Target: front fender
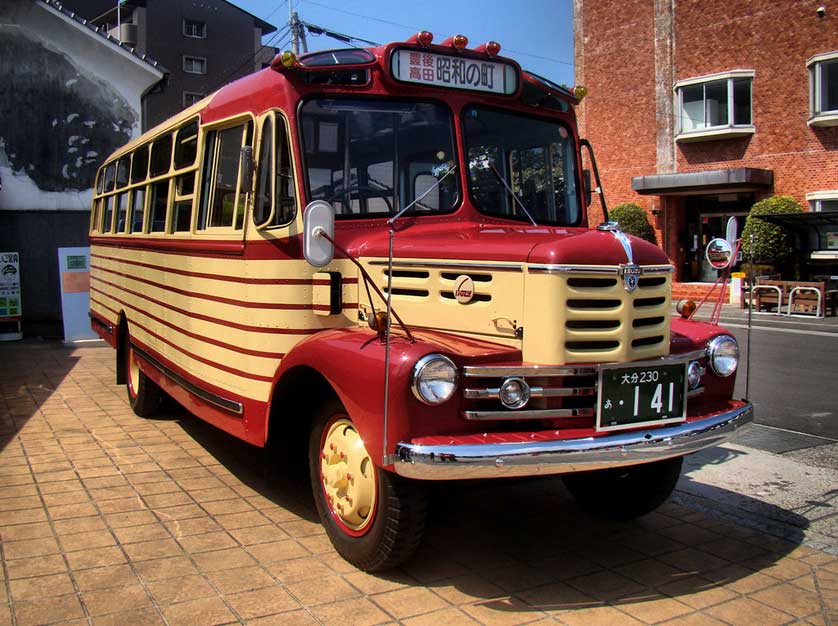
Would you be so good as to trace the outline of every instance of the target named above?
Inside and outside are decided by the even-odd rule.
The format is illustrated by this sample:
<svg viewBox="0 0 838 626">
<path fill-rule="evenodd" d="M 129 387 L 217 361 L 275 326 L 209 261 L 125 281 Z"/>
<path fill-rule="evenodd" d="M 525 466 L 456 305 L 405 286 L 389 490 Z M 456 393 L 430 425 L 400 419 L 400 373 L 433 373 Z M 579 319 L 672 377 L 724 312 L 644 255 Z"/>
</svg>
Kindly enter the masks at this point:
<svg viewBox="0 0 838 626">
<path fill-rule="evenodd" d="M 364 328 L 345 328 L 324 331 L 301 341 L 283 359 L 275 377 L 274 389 L 293 368 L 306 367 L 315 370 L 329 383 L 358 429 L 373 460 L 380 465 L 385 453 L 383 420 L 384 414 L 385 344 L 374 332 Z M 391 338 L 387 453 L 392 453 L 397 442 L 441 428 L 443 432 L 459 428 L 460 393 L 442 405 L 431 407 L 417 400 L 410 389 L 413 365 L 426 354 L 443 353 L 461 367 L 464 361 L 519 357 L 521 353 L 504 346 L 439 333 L 425 332 L 415 333 L 416 341 L 412 343 L 401 333 L 395 331 Z M 313 403 L 323 398 L 312 398 Z"/>
</svg>

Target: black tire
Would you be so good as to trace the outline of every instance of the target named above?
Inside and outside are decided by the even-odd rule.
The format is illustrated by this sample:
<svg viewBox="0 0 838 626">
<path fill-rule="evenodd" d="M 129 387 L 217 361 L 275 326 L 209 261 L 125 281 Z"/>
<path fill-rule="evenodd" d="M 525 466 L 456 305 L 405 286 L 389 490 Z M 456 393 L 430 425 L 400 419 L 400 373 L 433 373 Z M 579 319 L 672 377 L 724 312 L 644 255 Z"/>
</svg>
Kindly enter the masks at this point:
<svg viewBox="0 0 838 626">
<path fill-rule="evenodd" d="M 131 344 L 129 335 L 126 331 L 124 348 L 126 385 L 128 398 L 131 408 L 138 417 L 149 418 L 155 416 L 159 411 L 164 394 L 158 385 L 146 376 L 140 368 L 136 354 Z"/>
<path fill-rule="evenodd" d="M 336 399 L 325 403 L 314 419 L 309 440 L 309 467 L 314 498 L 319 516 L 331 542 L 342 557 L 360 569 L 369 572 L 383 571 L 400 565 L 412 556 L 421 542 L 427 515 L 427 490 L 421 482 L 411 481 L 381 469 L 370 458 L 345 411 Z M 357 444 L 351 448 L 347 445 L 348 455 L 341 450 L 340 440 Z M 367 488 L 374 488 L 372 501 Z M 330 442 L 337 443 L 335 449 L 330 449 Z M 354 469 L 357 477 L 348 469 Z"/>
<path fill-rule="evenodd" d="M 619 468 L 569 474 L 563 476 L 565 485 L 582 508 L 608 519 L 623 521 L 631 520 L 651 512 L 665 502 L 671 495 L 679 478 L 683 461 L 682 456 L 650 463 Z"/>
</svg>

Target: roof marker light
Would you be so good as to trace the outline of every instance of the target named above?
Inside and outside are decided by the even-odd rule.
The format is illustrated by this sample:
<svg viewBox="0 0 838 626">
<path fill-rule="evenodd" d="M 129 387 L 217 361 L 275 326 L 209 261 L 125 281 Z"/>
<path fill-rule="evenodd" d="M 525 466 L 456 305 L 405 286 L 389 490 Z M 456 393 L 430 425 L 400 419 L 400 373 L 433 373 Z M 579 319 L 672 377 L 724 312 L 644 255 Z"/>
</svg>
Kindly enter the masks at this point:
<svg viewBox="0 0 838 626">
<path fill-rule="evenodd" d="M 287 50 L 275 56 L 271 63 L 271 68 L 277 71 L 281 71 L 284 69 L 291 69 L 297 65 L 296 55 L 292 52 Z"/>
<path fill-rule="evenodd" d="M 405 43 L 418 44 L 423 47 L 428 47 L 432 43 L 434 35 L 430 32 L 426 30 L 422 30 L 413 35 L 405 41 L 407 42 Z"/>
<path fill-rule="evenodd" d="M 581 101 L 588 93 L 588 91 L 586 87 L 578 85 L 570 89 L 571 93 L 576 99 Z"/>
<path fill-rule="evenodd" d="M 458 51 L 464 50 L 468 44 L 468 38 L 461 34 L 457 34 L 444 40 L 440 45 L 443 46 L 450 46 L 454 48 Z"/>
<path fill-rule="evenodd" d="M 483 53 L 490 57 L 494 57 L 498 55 L 501 49 L 501 45 L 497 42 L 493 41 L 489 41 L 474 48 L 474 52 Z"/>
</svg>

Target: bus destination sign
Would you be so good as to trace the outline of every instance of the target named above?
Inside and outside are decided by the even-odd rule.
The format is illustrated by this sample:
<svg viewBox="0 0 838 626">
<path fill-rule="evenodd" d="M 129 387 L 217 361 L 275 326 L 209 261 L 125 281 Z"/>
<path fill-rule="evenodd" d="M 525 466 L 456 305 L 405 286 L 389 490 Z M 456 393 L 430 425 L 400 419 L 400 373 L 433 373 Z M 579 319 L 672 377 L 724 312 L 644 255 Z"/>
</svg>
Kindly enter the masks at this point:
<svg viewBox="0 0 838 626">
<path fill-rule="evenodd" d="M 413 50 L 399 49 L 394 51 L 391 60 L 392 72 L 395 78 L 401 81 L 426 85 L 510 95 L 517 91 L 517 73 L 515 67 L 510 64 L 456 56 L 452 56 Z"/>
</svg>

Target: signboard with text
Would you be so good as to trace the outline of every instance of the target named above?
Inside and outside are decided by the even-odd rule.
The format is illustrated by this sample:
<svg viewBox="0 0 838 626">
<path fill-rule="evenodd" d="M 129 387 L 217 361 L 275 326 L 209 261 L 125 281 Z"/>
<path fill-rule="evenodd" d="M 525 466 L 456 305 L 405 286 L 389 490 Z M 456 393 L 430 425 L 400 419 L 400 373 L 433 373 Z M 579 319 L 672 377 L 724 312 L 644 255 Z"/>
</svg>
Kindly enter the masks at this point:
<svg viewBox="0 0 838 626">
<path fill-rule="evenodd" d="M 21 338 L 20 327 L 20 320 L 22 315 L 20 289 L 20 271 L 19 254 L 15 252 L 0 252 L 0 340 L 13 340 Z"/>
<path fill-rule="evenodd" d="M 518 75 L 515 67 L 507 63 L 464 57 L 445 55 L 423 51 L 400 49 L 393 51 L 391 59 L 391 68 L 394 77 L 401 81 L 431 86 L 478 91 L 506 95 L 514 95 L 518 86 Z"/>
<path fill-rule="evenodd" d="M 89 310 L 90 268 L 90 251 L 89 247 L 58 248 L 62 313 L 65 342 L 71 342 L 96 339 L 98 335 L 91 329 L 88 314 Z"/>
</svg>

